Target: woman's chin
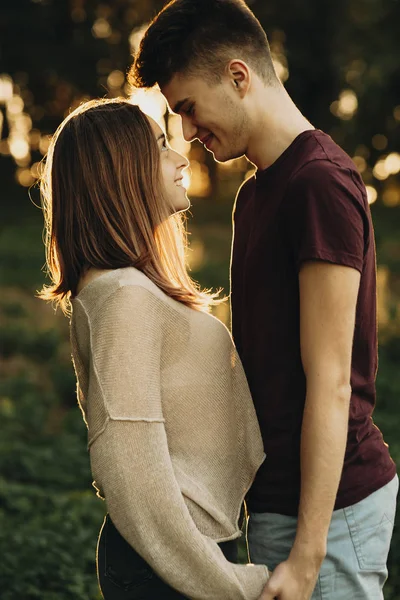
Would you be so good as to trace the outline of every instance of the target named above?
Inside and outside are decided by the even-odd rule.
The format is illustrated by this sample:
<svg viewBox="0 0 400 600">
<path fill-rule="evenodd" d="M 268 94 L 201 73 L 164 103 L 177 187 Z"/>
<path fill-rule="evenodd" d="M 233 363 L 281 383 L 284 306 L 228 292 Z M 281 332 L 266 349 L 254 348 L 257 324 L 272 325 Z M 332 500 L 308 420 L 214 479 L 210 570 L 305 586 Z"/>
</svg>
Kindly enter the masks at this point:
<svg viewBox="0 0 400 600">
<path fill-rule="evenodd" d="M 188 197 L 185 195 L 184 199 L 174 203 L 174 211 L 173 209 L 174 214 L 188 210 L 191 206 L 191 203 Z"/>
<path fill-rule="evenodd" d="M 182 207 L 177 210 L 180 212 L 185 211 L 191 208 L 191 203 L 189 199 L 189 198 L 186 197 L 186 201 L 182 206 Z"/>
<path fill-rule="evenodd" d="M 184 193 L 182 196 L 182 201 L 179 201 L 180 206 L 181 204 L 181 209 L 179 210 L 186 210 L 190 208 L 191 206 L 191 202 L 187 194 L 187 190 L 185 189 L 184 188 Z"/>
</svg>

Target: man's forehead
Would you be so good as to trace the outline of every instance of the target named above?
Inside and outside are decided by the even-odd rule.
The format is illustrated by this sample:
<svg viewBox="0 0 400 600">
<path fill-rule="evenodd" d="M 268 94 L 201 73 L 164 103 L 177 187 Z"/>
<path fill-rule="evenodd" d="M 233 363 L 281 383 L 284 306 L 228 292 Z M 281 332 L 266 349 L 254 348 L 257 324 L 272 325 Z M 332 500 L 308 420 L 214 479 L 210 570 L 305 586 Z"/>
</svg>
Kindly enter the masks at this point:
<svg viewBox="0 0 400 600">
<path fill-rule="evenodd" d="M 197 97 L 202 90 L 202 80 L 197 77 L 189 76 L 181 74 L 175 74 L 171 80 L 160 88 L 168 103 L 171 110 L 175 112 L 180 112 L 175 110 L 178 105 L 178 109 L 182 107 L 184 103 Z"/>
<path fill-rule="evenodd" d="M 165 84 L 160 88 L 172 110 L 178 102 L 181 102 L 190 96 L 187 90 L 188 86 L 187 81 L 180 75 L 175 75 L 169 82 Z"/>
</svg>

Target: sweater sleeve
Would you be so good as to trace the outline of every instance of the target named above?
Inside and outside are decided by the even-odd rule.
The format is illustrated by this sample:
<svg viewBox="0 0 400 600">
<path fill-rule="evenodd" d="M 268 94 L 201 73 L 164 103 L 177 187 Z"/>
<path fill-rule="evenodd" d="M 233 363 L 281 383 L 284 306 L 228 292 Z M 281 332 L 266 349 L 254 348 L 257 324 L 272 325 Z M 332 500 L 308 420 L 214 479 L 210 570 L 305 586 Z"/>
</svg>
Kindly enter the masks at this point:
<svg viewBox="0 0 400 600">
<path fill-rule="evenodd" d="M 131 421 L 144 420 L 151 422 L 163 421 L 160 391 L 162 330 L 161 301 L 153 294 L 143 287 L 132 285 L 125 285 L 113 292 L 101 305 L 90 319 L 90 329 L 92 361 L 91 394 L 94 401 L 92 424 L 96 425 L 96 405 L 101 403 L 109 419 L 127 420 Z M 89 419 L 89 434 L 91 424 Z"/>
<path fill-rule="evenodd" d="M 268 568 L 262 565 L 236 565 L 227 561 L 217 543 L 209 537 L 202 535 L 196 526 L 185 504 L 173 471 L 164 425 L 160 423 L 110 421 L 105 430 L 92 445 L 90 453 L 93 474 L 103 489 L 108 511 L 115 526 L 128 543 L 138 552 L 157 574 L 171 586 L 192 600 L 258 600 L 268 577 Z"/>
<path fill-rule="evenodd" d="M 118 531 L 163 580 L 189 598 L 195 600 L 257 600 L 268 578 L 268 569 L 262 565 L 235 565 L 226 560 L 217 543 L 198 530 L 185 503 L 173 470 L 163 418 L 160 383 L 163 317 L 159 299 L 145 289 L 135 286 L 125 286 L 113 294 L 91 322 L 91 343 L 93 358 L 93 374 L 97 382 L 93 389 L 99 391 L 99 397 L 89 397 L 89 404 L 103 402 L 109 418 L 90 444 L 90 457 L 93 475 L 104 495 L 109 513 Z M 96 423 L 96 408 L 92 406 L 88 420 L 89 433 L 92 419 Z"/>
</svg>

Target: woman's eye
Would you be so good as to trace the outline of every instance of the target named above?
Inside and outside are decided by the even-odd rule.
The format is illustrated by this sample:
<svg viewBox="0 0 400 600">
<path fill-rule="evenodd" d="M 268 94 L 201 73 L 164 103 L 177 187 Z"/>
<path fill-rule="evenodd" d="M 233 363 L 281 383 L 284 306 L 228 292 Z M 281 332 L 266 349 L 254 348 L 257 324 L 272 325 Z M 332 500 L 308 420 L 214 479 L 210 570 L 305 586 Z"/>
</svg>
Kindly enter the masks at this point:
<svg viewBox="0 0 400 600">
<path fill-rule="evenodd" d="M 169 150 L 169 148 L 167 144 L 167 141 L 164 139 L 162 143 L 161 150 L 164 152 Z"/>
</svg>

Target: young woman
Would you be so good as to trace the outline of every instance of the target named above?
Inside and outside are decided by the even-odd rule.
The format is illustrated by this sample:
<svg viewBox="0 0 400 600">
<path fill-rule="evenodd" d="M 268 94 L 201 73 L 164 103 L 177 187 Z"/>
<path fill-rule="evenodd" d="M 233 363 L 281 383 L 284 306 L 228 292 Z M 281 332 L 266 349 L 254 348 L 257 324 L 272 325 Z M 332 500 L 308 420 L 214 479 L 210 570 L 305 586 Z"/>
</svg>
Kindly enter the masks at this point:
<svg viewBox="0 0 400 600">
<path fill-rule="evenodd" d="M 181 178 L 188 161 L 170 148 L 160 127 L 125 99 L 89 101 L 70 114 L 57 130 L 50 147 L 41 186 L 46 226 L 47 265 L 53 284 L 42 289 L 41 298 L 55 301 L 71 318 L 70 325 L 73 361 L 76 373 L 78 401 L 87 427 L 91 468 L 98 494 L 105 500 L 108 512 L 100 532 L 97 557 L 99 583 L 105 600 L 176 600 L 182 598 L 201 600 L 258 599 L 269 576 L 265 565 L 235 565 L 236 538 L 240 535 L 238 520 L 243 499 L 265 454 L 245 376 L 227 328 L 207 312 L 216 297 L 201 291 L 186 272 L 184 261 L 184 231 L 180 212 L 190 207 Z"/>
</svg>

